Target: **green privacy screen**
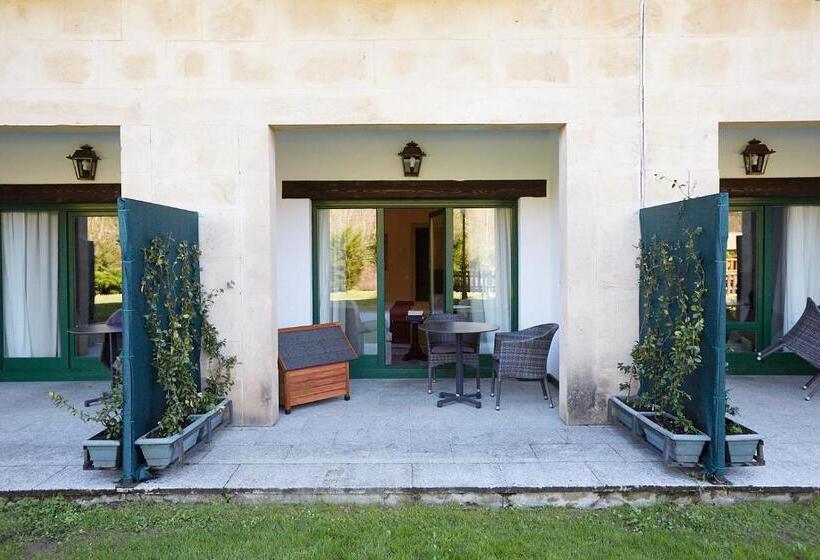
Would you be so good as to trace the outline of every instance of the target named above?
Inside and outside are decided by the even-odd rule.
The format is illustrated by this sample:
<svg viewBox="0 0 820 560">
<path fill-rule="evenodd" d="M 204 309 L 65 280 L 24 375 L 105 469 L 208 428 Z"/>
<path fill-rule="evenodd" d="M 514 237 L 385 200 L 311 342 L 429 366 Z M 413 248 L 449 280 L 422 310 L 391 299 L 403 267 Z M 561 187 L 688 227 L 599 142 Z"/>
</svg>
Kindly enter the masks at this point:
<svg viewBox="0 0 820 560">
<path fill-rule="evenodd" d="M 704 305 L 705 326 L 703 344 L 702 364 L 685 381 L 684 388 L 692 398 L 686 405 L 687 414 L 698 428 L 711 437 L 711 443 L 707 446 L 704 467 L 706 474 L 722 476 L 725 471 L 725 342 L 726 338 L 725 307 L 725 257 L 728 232 L 728 194 L 723 193 L 642 209 L 640 213 L 641 239 L 647 242 L 654 236 L 660 241 L 673 242 L 682 238 L 684 229 L 695 230 L 700 227 L 701 233 L 696 238 L 698 250 L 702 258 L 705 271 L 706 293 Z"/>
<path fill-rule="evenodd" d="M 152 364 L 152 348 L 144 329 L 145 302 L 140 290 L 140 286 L 144 268 L 143 249 L 157 236 L 170 236 L 176 241 L 186 241 L 198 245 L 198 216 L 195 212 L 129 199 L 118 199 L 119 226 L 123 265 L 123 345 L 122 349 L 124 405 L 123 416 L 123 482 L 133 482 L 140 478 L 142 458 L 134 443 L 137 439 L 155 426 L 164 409 L 164 392 L 155 379 Z M 195 365 L 199 363 L 198 354 L 194 360 Z M 176 256 L 172 248 L 171 260 Z M 199 382 L 199 371 L 194 377 Z"/>
</svg>

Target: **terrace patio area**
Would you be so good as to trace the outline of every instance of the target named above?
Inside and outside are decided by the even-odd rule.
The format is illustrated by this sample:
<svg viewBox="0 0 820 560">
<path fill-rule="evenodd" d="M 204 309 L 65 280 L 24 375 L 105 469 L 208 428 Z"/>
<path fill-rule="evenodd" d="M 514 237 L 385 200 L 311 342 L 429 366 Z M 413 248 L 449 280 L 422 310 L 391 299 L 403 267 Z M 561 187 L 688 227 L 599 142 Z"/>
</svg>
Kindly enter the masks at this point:
<svg viewBox="0 0 820 560">
<path fill-rule="evenodd" d="M 139 492 L 267 493 L 296 496 L 367 494 L 381 500 L 407 493 L 424 496 L 459 493 L 480 501 L 482 493 L 511 494 L 534 492 L 704 491 L 715 487 L 697 479 L 696 473 L 663 465 L 658 454 L 645 443 L 632 440 L 626 430 L 613 426 L 566 426 L 542 398 L 538 384 L 505 380 L 501 412 L 488 405 L 480 410 L 458 404 L 436 409 L 435 396 L 426 394 L 426 380 L 352 380 L 351 401 L 339 399 L 298 407 L 271 428 L 224 427 L 216 432 L 211 443 L 203 443 L 186 456 L 185 464 L 165 470 L 155 479 L 136 486 Z M 53 491 L 114 492 L 118 472 L 82 470 L 81 441 L 98 430 L 53 407 L 46 392 L 53 388 L 75 403 L 97 395 L 107 385 L 93 382 L 66 383 L 5 383 L 0 385 L 0 491 L 9 494 Z M 734 488 L 769 492 L 820 489 L 820 402 L 803 401 L 802 377 L 728 377 L 732 401 L 741 408 L 741 419 L 765 436 L 766 467 L 729 468 L 727 476 Z M 438 388 L 447 390 L 454 380 L 442 378 Z"/>
</svg>

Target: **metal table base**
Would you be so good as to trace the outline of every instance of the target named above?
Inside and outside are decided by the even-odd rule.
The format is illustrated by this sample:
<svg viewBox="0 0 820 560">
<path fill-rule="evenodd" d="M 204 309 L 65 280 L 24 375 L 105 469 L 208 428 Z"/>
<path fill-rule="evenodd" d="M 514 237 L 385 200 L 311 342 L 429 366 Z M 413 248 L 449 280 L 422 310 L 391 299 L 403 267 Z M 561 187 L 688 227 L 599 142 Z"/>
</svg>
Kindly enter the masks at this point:
<svg viewBox="0 0 820 560">
<path fill-rule="evenodd" d="M 472 405 L 476 408 L 481 408 L 481 403 L 479 399 L 482 397 L 480 392 L 462 395 L 459 395 L 454 393 L 440 392 L 439 394 L 440 400 L 436 401 L 439 408 L 452 403 L 459 402 Z"/>
<path fill-rule="evenodd" d="M 481 408 L 481 402 L 477 399 L 481 398 L 480 390 L 475 393 L 465 394 L 464 389 L 463 350 L 463 334 L 455 333 L 456 341 L 456 393 L 442 392 L 439 393 L 440 400 L 436 404 L 440 408 L 448 404 L 455 403 L 462 403 L 471 405 L 477 408 Z"/>
</svg>

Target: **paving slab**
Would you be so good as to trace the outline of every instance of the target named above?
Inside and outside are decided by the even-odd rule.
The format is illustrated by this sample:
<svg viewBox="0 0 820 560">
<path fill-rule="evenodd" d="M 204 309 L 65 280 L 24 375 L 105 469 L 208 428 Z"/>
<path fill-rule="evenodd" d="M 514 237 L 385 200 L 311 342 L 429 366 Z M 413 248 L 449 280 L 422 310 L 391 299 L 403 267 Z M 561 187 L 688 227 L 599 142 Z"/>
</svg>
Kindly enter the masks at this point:
<svg viewBox="0 0 820 560">
<path fill-rule="evenodd" d="M 64 466 L 52 465 L 46 465 L 42 466 L 0 466 L 0 491 L 23 491 L 32 490 L 65 468 Z"/>
<path fill-rule="evenodd" d="M 228 481 L 238 468 L 238 464 L 186 464 L 181 466 L 177 465 L 155 472 L 156 478 L 139 484 L 138 489 L 143 490 L 184 489 L 217 489 L 225 487 Z"/>
<path fill-rule="evenodd" d="M 157 478 L 137 487 L 141 489 L 310 489 L 368 489 L 389 488 L 446 490 L 456 488 L 603 488 L 702 488 L 704 484 L 683 470 L 664 465 L 658 452 L 617 426 L 566 426 L 541 397 L 538 385 L 505 381 L 501 412 L 489 405 L 489 384 L 484 387 L 486 407 L 479 409 L 457 404 L 440 409 L 435 406 L 436 396 L 427 394 L 425 379 L 352 380 L 352 400 L 336 399 L 295 408 L 291 415 L 282 415 L 275 426 L 255 428 L 224 426 L 214 433 L 211 443 L 201 444 L 186 456 L 186 464 L 157 472 Z M 117 473 L 81 470 L 81 441 L 100 430 L 54 407 L 46 393 L 53 388 L 75 403 L 100 394 L 108 385 L 103 382 L 70 382 L 62 383 L 2 383 L 0 393 L 0 491 L 111 489 Z M 732 402 L 741 407 L 741 420 L 765 436 L 766 467 L 730 468 L 726 476 L 738 488 L 820 488 L 820 400 L 804 402 L 801 377 L 728 377 Z M 437 390 L 450 390 L 453 379 L 440 379 Z"/>
</svg>

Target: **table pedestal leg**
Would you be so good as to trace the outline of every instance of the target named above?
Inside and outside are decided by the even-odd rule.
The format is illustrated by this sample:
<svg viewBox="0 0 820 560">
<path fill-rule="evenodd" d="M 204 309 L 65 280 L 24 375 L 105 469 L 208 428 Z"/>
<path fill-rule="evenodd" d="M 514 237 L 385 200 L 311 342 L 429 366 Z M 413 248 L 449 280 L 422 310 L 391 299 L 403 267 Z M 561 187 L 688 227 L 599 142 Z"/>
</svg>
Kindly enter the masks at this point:
<svg viewBox="0 0 820 560">
<path fill-rule="evenodd" d="M 437 403 L 438 407 L 457 402 L 473 405 L 477 408 L 481 408 L 480 395 L 479 393 L 464 394 L 463 348 L 463 334 L 456 334 L 456 393 L 451 393 L 443 392 L 439 393 L 440 399 Z"/>
</svg>

